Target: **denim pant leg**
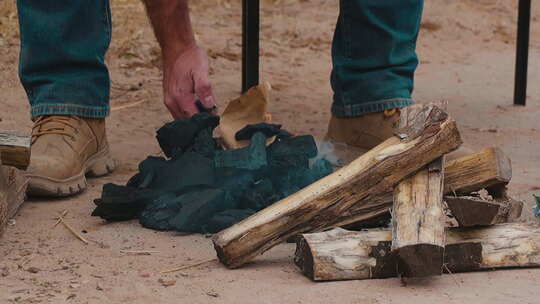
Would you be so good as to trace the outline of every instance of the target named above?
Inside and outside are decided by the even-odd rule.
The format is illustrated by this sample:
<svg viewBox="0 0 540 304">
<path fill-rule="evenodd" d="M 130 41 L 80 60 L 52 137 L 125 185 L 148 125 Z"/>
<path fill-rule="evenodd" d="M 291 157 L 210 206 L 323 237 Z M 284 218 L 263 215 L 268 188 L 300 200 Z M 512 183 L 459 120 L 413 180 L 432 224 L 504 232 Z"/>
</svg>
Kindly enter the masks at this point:
<svg viewBox="0 0 540 304">
<path fill-rule="evenodd" d="M 110 80 L 104 57 L 111 39 L 111 18 L 109 0 L 17 0 L 21 38 L 19 76 L 27 94 L 31 107 L 31 118 L 42 115 L 74 115 L 95 118 L 106 117 L 109 112 L 109 100 Z"/>
<path fill-rule="evenodd" d="M 413 103 L 411 96 L 413 88 L 414 73 L 419 61 L 415 52 L 423 7 L 423 0 L 340 0 L 340 13 L 335 32 L 332 50 L 333 66 L 331 82 L 334 93 L 332 113 L 339 117 L 352 117 L 374 112 L 379 112 L 388 109 L 405 107 Z"/>
</svg>

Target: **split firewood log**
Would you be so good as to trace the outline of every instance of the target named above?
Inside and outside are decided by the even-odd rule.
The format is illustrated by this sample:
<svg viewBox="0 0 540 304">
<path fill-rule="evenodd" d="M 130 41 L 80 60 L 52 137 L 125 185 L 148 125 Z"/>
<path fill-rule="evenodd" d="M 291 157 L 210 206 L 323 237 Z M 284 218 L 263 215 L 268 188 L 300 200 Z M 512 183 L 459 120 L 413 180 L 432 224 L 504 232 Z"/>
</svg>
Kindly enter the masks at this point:
<svg viewBox="0 0 540 304">
<path fill-rule="evenodd" d="M 412 277 L 440 275 L 443 261 L 443 254 L 445 243 L 445 220 L 443 197 L 444 161 L 446 157 L 442 156 L 425 166 L 415 174 L 403 180 L 395 187 L 392 211 L 392 253 L 395 257 L 397 270 L 402 276 Z M 410 122 L 409 116 L 417 115 L 418 106 L 403 108 L 401 115 L 400 128 L 406 128 Z M 446 103 L 440 106 L 446 110 Z"/>
</svg>

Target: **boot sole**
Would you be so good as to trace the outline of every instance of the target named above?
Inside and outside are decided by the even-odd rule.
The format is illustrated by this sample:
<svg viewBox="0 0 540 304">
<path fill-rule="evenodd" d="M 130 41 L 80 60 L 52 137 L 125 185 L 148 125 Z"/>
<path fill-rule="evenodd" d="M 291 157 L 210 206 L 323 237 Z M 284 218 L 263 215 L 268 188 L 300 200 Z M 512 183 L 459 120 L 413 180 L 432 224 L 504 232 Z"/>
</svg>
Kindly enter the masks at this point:
<svg viewBox="0 0 540 304">
<path fill-rule="evenodd" d="M 100 151 L 88 159 L 83 167 L 83 170 L 78 174 L 63 180 L 54 179 L 49 177 L 36 175 L 27 175 L 29 180 L 27 194 L 30 196 L 53 197 L 65 197 L 77 194 L 83 192 L 87 187 L 86 175 L 93 177 L 98 177 L 106 175 L 114 171 L 116 167 L 116 162 L 110 155 L 108 148 L 107 148 Z"/>
</svg>

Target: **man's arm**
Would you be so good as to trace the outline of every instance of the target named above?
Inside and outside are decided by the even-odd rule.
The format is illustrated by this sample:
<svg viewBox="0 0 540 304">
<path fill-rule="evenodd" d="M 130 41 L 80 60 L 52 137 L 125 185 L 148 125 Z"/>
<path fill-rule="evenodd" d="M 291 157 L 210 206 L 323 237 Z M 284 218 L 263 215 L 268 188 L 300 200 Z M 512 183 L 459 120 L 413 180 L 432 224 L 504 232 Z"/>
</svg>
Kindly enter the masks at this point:
<svg viewBox="0 0 540 304">
<path fill-rule="evenodd" d="M 208 70 L 209 72 L 208 60 L 205 52 L 196 45 L 189 15 L 188 0 L 143 0 L 145 5 L 156 36 L 162 50 L 164 79 L 163 77 L 164 103 L 175 118 L 186 118 L 196 114 L 198 110 L 195 103 L 199 98 L 205 107 L 210 108 L 215 105 L 215 101 L 210 84 Z"/>
</svg>

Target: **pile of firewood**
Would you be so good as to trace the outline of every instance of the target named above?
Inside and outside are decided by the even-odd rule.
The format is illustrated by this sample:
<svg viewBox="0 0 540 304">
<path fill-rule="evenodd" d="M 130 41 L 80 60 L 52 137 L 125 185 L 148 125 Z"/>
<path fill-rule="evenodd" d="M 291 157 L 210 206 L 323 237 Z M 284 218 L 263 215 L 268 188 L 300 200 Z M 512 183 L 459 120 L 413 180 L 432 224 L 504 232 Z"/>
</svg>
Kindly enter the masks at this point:
<svg viewBox="0 0 540 304">
<path fill-rule="evenodd" d="M 454 272 L 505 267 L 521 267 L 540 266 L 540 228 L 523 224 L 508 224 L 521 215 L 522 203 L 507 197 L 506 186 L 511 178 L 511 162 L 499 149 L 491 148 L 447 162 L 445 155 L 457 149 L 462 143 L 455 121 L 436 105 L 425 105 L 406 108 L 402 113 L 400 130 L 394 136 L 339 170 L 239 223 L 215 235 L 213 241 L 219 260 L 229 268 L 239 267 L 269 249 L 293 236 L 297 236 L 296 264 L 306 276 L 316 281 L 438 275 L 444 272 Z M 349 231 L 337 227 L 370 227 L 391 214 L 391 228 L 376 228 L 371 230 Z"/>
</svg>

